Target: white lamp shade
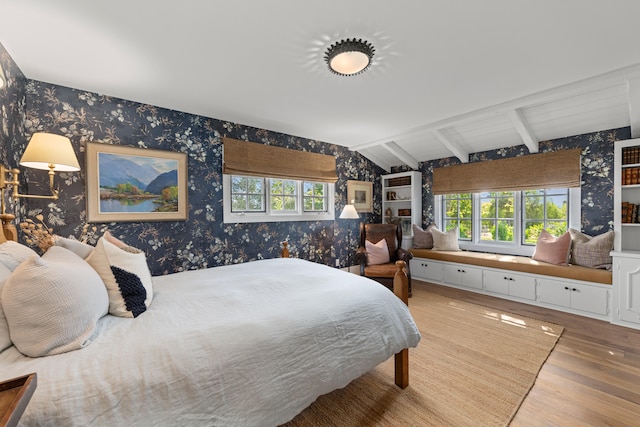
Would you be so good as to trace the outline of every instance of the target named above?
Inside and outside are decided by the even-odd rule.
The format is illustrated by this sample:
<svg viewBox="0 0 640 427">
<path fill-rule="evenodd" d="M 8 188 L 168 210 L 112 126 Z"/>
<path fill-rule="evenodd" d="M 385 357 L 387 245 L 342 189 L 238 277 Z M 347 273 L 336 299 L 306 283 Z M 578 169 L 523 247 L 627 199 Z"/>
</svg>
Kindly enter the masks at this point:
<svg viewBox="0 0 640 427">
<path fill-rule="evenodd" d="M 355 208 L 352 204 L 347 204 L 343 209 L 339 217 L 341 219 L 358 219 L 359 215 Z"/>
<path fill-rule="evenodd" d="M 46 170 L 50 169 L 49 164 L 54 165 L 54 171 L 71 172 L 75 172 L 81 169 L 70 141 L 67 137 L 49 133 L 35 133 L 31 138 L 19 163 L 23 166 L 36 169 Z"/>
</svg>

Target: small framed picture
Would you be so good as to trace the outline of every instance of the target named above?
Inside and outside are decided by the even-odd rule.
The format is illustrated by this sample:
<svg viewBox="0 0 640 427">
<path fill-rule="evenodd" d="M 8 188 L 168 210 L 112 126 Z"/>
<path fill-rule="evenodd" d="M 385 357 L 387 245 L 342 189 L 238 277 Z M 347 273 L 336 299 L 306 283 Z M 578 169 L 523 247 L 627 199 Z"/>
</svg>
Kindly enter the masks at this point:
<svg viewBox="0 0 640 427">
<path fill-rule="evenodd" d="M 373 212 L 373 203 L 372 199 L 373 195 L 373 182 L 349 180 L 347 183 L 347 195 L 348 203 L 353 203 L 354 206 L 357 212 L 364 213 Z"/>
<path fill-rule="evenodd" d="M 87 198 L 87 218 L 89 222 L 166 221 L 186 220 L 188 216 L 187 205 L 187 154 L 163 150 L 148 149 L 100 143 L 87 143 L 86 152 Z"/>
</svg>

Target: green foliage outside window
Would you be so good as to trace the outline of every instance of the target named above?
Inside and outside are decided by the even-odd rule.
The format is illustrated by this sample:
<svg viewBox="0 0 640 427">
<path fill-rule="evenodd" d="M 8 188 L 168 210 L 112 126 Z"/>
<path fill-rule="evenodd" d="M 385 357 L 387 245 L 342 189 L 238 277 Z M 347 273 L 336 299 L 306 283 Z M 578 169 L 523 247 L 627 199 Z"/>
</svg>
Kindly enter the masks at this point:
<svg viewBox="0 0 640 427">
<path fill-rule="evenodd" d="M 232 212 L 241 212 L 245 211 L 258 212 L 265 210 L 264 199 L 264 178 L 257 178 L 238 176 L 231 176 L 231 190 Z"/>
</svg>

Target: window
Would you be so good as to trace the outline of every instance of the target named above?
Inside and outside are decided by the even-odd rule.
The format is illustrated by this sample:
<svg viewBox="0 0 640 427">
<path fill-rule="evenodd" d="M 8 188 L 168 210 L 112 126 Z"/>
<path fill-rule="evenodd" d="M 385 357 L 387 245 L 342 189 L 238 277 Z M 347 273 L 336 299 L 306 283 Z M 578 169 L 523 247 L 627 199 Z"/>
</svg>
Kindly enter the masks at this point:
<svg viewBox="0 0 640 427">
<path fill-rule="evenodd" d="M 334 196 L 333 185 L 326 183 L 277 178 L 255 177 L 223 174 L 224 223 L 274 222 L 279 221 L 296 221 L 333 220 L 335 216 L 335 210 L 329 208 L 334 205 Z"/>
<path fill-rule="evenodd" d="M 444 225 L 443 230 L 448 231 L 458 226 L 458 238 L 461 240 L 471 240 L 472 236 L 472 193 L 467 193 L 463 194 L 443 195 L 444 219 Z"/>
<path fill-rule="evenodd" d="M 566 232 L 570 226 L 580 230 L 580 188 L 556 188 L 536 190 L 484 192 L 478 193 L 451 194 L 436 196 L 436 222 L 442 230 L 448 230 L 458 226 L 460 245 L 462 249 L 522 255 L 532 255 L 538 236 L 543 228 L 558 237 Z"/>
<path fill-rule="evenodd" d="M 480 237 L 481 241 L 500 242 L 514 242 L 515 210 L 515 196 L 514 192 L 485 192 L 480 194 L 479 198 L 480 208 L 480 218 L 481 222 L 480 227 L 481 232 Z"/>
</svg>

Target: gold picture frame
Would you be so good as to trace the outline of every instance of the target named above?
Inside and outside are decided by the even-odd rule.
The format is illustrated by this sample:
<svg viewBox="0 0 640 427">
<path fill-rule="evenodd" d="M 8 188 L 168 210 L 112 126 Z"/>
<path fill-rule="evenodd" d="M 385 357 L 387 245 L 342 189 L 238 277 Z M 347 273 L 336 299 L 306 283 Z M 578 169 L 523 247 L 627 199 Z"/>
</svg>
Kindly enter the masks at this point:
<svg viewBox="0 0 640 427">
<path fill-rule="evenodd" d="M 362 213 L 368 213 L 373 212 L 373 182 L 349 180 L 347 182 L 347 199 L 348 203 L 352 202 L 357 212 Z"/>
<path fill-rule="evenodd" d="M 148 149 L 99 143 L 87 143 L 86 148 L 87 222 L 179 221 L 183 221 L 188 219 L 187 200 L 187 154 L 164 150 Z"/>
</svg>

